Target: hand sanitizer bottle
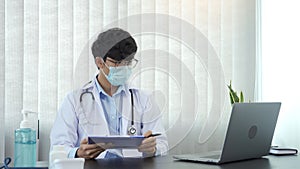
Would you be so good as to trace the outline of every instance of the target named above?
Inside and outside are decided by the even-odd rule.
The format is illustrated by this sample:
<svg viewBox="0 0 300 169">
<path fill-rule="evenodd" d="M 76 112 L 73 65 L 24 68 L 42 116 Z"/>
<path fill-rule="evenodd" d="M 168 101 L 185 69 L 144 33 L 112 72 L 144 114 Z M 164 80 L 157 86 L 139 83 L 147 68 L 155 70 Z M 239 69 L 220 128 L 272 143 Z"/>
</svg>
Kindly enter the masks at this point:
<svg viewBox="0 0 300 169">
<path fill-rule="evenodd" d="M 36 163 L 36 130 L 32 129 L 30 124 L 28 120 L 28 114 L 29 112 L 22 110 L 23 117 L 23 121 L 20 124 L 20 128 L 15 130 L 15 134 L 14 153 L 14 166 L 17 167 L 35 167 Z"/>
</svg>

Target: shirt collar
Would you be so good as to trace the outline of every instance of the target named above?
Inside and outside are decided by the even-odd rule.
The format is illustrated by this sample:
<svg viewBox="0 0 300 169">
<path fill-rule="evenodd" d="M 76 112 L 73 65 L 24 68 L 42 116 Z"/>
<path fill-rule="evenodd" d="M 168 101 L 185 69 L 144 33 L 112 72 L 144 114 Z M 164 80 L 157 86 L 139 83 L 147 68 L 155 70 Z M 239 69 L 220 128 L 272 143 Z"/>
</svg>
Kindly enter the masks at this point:
<svg viewBox="0 0 300 169">
<path fill-rule="evenodd" d="M 129 91 L 127 85 L 122 85 L 120 86 L 119 86 L 117 90 L 113 95 L 114 96 L 120 94 L 122 92 L 126 93 L 124 94 L 127 95 Z M 107 96 L 109 96 L 104 90 L 100 84 L 99 83 L 97 77 L 99 75 L 95 76 L 94 80 L 95 82 L 98 93 L 101 94 L 101 93 Z"/>
</svg>

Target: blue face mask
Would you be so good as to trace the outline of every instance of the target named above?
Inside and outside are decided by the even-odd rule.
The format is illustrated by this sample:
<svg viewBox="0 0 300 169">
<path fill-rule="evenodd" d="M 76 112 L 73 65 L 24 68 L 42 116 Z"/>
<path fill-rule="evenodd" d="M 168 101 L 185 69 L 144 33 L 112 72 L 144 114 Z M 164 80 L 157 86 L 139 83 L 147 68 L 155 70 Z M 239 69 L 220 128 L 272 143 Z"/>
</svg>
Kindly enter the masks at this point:
<svg viewBox="0 0 300 169">
<path fill-rule="evenodd" d="M 107 79 L 111 84 L 111 85 L 116 86 L 124 85 L 126 83 L 130 76 L 132 72 L 132 68 L 128 66 L 119 66 L 117 67 L 108 67 L 109 69 L 109 73 L 107 76 L 103 71 L 103 73 Z"/>
</svg>

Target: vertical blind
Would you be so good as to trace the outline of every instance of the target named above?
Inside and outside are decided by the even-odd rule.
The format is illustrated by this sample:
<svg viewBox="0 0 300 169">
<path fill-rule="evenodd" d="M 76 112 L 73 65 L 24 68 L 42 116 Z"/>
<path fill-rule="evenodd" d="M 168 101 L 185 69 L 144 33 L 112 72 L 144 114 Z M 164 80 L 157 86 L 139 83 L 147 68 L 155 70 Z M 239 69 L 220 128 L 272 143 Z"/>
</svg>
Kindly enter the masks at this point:
<svg viewBox="0 0 300 169">
<path fill-rule="evenodd" d="M 39 112 L 40 124 L 40 160 L 47 160 L 49 151 L 49 134 L 58 109 L 62 100 L 68 92 L 83 85 L 91 79 L 97 71 L 90 49 L 92 42 L 100 32 L 112 27 L 120 27 L 130 32 L 137 41 L 138 49 L 136 57 L 140 61 L 129 82 L 134 85 L 154 93 L 155 98 L 161 110 L 164 123 L 167 133 L 171 153 L 197 152 L 220 148 L 227 118 L 230 110 L 230 105 L 227 95 L 226 85 L 231 79 L 237 90 L 243 90 L 247 98 L 253 101 L 254 95 L 255 73 L 255 56 L 256 46 L 255 29 L 256 1 L 238 0 L 158 0 L 154 1 L 126 0 L 119 1 L 115 0 L 45 0 L 41 1 L 37 0 L 0 0 L 0 7 L 0 61 L 0 126 L 1 136 L 0 143 L 2 156 L 13 156 L 14 129 L 18 128 L 22 117 L 20 113 L 22 108 Z M 32 122 L 36 121 L 38 117 L 33 117 Z"/>
</svg>

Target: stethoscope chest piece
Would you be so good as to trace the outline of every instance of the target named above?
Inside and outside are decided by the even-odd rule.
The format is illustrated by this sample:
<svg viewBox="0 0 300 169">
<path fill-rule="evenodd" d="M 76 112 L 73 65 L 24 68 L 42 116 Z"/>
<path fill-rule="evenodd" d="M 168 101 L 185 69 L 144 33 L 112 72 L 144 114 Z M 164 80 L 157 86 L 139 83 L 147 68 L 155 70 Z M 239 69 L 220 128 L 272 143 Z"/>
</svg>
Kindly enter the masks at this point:
<svg viewBox="0 0 300 169">
<path fill-rule="evenodd" d="M 130 126 L 132 127 L 129 127 L 127 133 L 128 131 L 128 135 L 135 135 L 136 133 L 136 128 L 134 126 Z"/>
</svg>

